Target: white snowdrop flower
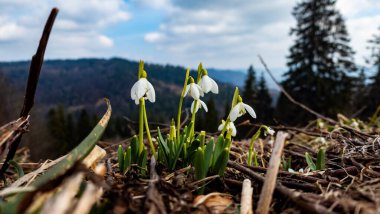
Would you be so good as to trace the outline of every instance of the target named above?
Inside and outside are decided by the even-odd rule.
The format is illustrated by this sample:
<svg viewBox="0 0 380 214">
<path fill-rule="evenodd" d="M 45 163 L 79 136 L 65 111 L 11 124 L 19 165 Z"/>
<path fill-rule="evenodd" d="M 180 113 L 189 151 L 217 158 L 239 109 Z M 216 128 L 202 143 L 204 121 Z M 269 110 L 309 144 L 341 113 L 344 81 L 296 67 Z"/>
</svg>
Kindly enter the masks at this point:
<svg viewBox="0 0 380 214">
<path fill-rule="evenodd" d="M 237 132 L 237 130 L 233 122 L 229 122 L 226 127 L 226 130 L 231 130 L 231 136 L 234 136 L 232 137 L 236 136 Z M 218 130 L 221 131 L 222 131 L 224 127 L 226 122 L 223 120 L 221 121 L 223 122 L 219 125 Z"/>
<path fill-rule="evenodd" d="M 194 106 L 195 102 L 197 101 L 197 105 L 195 109 L 195 112 L 199 111 L 197 110 L 203 107 L 203 108 L 207 113 L 208 111 L 207 105 L 201 100 L 199 99 L 197 100 L 194 100 L 191 105 L 191 109 L 190 109 L 192 114 L 193 114 Z"/>
<path fill-rule="evenodd" d="M 266 136 L 268 134 L 273 136 L 275 132 L 272 128 L 265 126 L 264 136 L 265 135 Z"/>
<path fill-rule="evenodd" d="M 304 169 L 302 168 L 301 168 L 297 171 L 300 173 L 304 173 Z"/>
<path fill-rule="evenodd" d="M 295 172 L 293 169 L 289 168 L 288 167 L 288 172 L 292 173 L 296 173 Z"/>
<path fill-rule="evenodd" d="M 256 118 L 256 114 L 252 107 L 242 102 L 242 100 L 240 96 L 239 97 L 239 101 L 233 108 L 230 113 L 230 120 L 233 122 L 239 117 L 243 115 L 247 112 L 254 118 Z"/>
<path fill-rule="evenodd" d="M 318 137 L 314 140 L 317 142 L 321 144 L 326 144 L 326 139 L 323 137 Z"/>
<path fill-rule="evenodd" d="M 194 100 L 200 100 L 198 99 L 202 96 L 204 96 L 204 94 L 200 86 L 194 83 L 194 79 L 191 77 L 190 76 L 191 83 L 187 85 L 186 90 L 184 94 L 185 97 L 188 94 L 193 97 Z"/>
<path fill-rule="evenodd" d="M 134 84 L 131 90 L 131 96 L 132 100 L 134 100 L 136 105 L 140 104 L 139 103 L 139 99 L 143 97 L 153 103 L 154 101 L 155 103 L 155 91 L 152 84 L 146 79 L 146 74 L 144 71 L 143 74 L 141 78 Z"/>
<path fill-rule="evenodd" d="M 359 128 L 359 124 L 355 119 L 351 124 L 352 127 L 358 129 Z"/>
<path fill-rule="evenodd" d="M 218 86 L 216 82 L 211 78 L 208 75 L 207 70 L 204 69 L 203 71 L 204 73 L 202 74 L 204 74 L 199 82 L 199 85 L 204 93 L 207 93 L 211 91 L 213 93 L 218 94 Z"/>
</svg>

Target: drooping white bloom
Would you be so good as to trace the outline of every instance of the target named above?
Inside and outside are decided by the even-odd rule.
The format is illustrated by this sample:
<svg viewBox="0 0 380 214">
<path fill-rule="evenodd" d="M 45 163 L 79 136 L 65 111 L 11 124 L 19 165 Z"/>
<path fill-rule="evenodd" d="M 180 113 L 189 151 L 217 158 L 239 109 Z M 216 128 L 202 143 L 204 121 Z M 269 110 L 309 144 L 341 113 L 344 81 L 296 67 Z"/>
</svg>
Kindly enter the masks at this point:
<svg viewBox="0 0 380 214">
<path fill-rule="evenodd" d="M 207 105 L 201 100 L 199 99 L 197 100 L 195 100 L 192 102 L 191 107 L 191 112 L 193 115 L 194 106 L 196 101 L 197 101 L 197 106 L 196 104 L 195 112 L 199 111 L 197 110 L 203 107 L 203 108 L 207 113 L 208 111 Z"/>
<path fill-rule="evenodd" d="M 139 99 L 143 97 L 153 103 L 154 101 L 155 103 L 155 91 L 152 84 L 145 78 L 142 77 L 134 84 L 131 90 L 131 96 L 132 100 L 134 100 L 136 105 L 140 104 L 139 103 Z"/>
<path fill-rule="evenodd" d="M 204 94 L 200 86 L 192 82 L 193 83 L 188 84 L 186 88 L 186 90 L 184 94 L 185 97 L 188 94 L 193 97 L 194 100 L 200 100 L 198 99 L 202 96 L 204 96 Z"/>
<path fill-rule="evenodd" d="M 213 93 L 218 94 L 218 86 L 216 82 L 211 78 L 207 75 L 203 75 L 203 76 L 199 82 L 199 86 L 200 86 L 204 93 L 207 93 L 211 91 Z"/>
<path fill-rule="evenodd" d="M 236 136 L 237 132 L 237 130 L 233 122 L 229 122 L 226 127 L 226 130 L 231 130 L 231 136 Z M 222 123 L 219 125 L 218 130 L 221 131 L 222 131 L 224 127 L 226 122 L 223 120 L 222 119 Z"/>
<path fill-rule="evenodd" d="M 256 114 L 252 107 L 242 102 L 238 102 L 233 108 L 230 113 L 230 120 L 233 122 L 239 117 L 243 115 L 247 112 L 254 118 L 256 118 Z"/>
<path fill-rule="evenodd" d="M 275 132 L 272 128 L 265 126 L 264 136 L 265 135 L 266 136 L 268 134 L 273 136 Z"/>
</svg>

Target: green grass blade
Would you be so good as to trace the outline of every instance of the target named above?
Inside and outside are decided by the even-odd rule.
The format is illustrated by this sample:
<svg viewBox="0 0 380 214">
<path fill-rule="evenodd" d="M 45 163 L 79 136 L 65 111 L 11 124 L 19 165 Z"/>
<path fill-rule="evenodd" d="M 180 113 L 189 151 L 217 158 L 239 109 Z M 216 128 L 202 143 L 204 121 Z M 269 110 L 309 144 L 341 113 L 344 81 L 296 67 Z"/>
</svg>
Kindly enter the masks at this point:
<svg viewBox="0 0 380 214">
<path fill-rule="evenodd" d="M 131 150 L 131 163 L 137 164 L 138 163 L 139 151 L 139 144 L 137 136 L 134 136 L 132 139 L 131 144 L 130 142 Z"/>
<path fill-rule="evenodd" d="M 311 155 L 307 152 L 305 154 L 305 158 L 308 165 L 311 170 L 314 171 L 317 169 L 315 164 L 312 159 Z"/>
<path fill-rule="evenodd" d="M 208 168 L 211 164 L 214 144 L 214 139 L 211 139 L 207 145 L 206 144 L 205 153 L 205 164 L 207 168 L 208 171 Z"/>
<path fill-rule="evenodd" d="M 323 149 L 319 149 L 317 156 L 317 160 L 316 167 L 317 170 L 321 170 L 325 169 L 325 150 Z"/>
<path fill-rule="evenodd" d="M 198 180 L 202 179 L 205 177 L 205 173 L 206 175 L 204 168 L 205 170 L 204 164 L 205 166 L 204 159 L 204 150 L 200 147 L 199 146 L 195 154 L 194 164 L 195 170 L 195 178 Z"/>
<path fill-rule="evenodd" d="M 125 170 L 124 165 L 124 151 L 121 145 L 119 145 L 118 150 L 118 161 L 120 174 L 123 174 L 124 170 Z"/>
</svg>

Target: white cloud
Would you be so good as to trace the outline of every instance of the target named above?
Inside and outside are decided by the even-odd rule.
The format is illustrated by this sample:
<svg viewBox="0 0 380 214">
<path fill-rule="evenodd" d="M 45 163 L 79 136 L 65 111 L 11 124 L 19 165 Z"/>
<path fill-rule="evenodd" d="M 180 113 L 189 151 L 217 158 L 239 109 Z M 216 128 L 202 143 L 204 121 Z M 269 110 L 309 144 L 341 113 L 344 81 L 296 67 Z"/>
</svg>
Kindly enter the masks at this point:
<svg viewBox="0 0 380 214">
<path fill-rule="evenodd" d="M 290 28 L 295 27 L 296 22 L 290 13 L 297 2 L 281 0 L 264 1 L 252 0 L 196 0 L 190 1 L 173 0 L 165 3 L 171 6 L 171 10 L 168 10 L 159 30 L 149 35 L 152 39 L 147 39 L 148 33 L 144 39 L 155 45 L 156 50 L 160 52 L 157 61 L 166 62 L 172 60 L 172 56 L 176 56 L 173 63 L 189 66 L 196 65 L 198 61 L 204 61 L 206 66 L 234 68 L 245 68 L 252 63 L 260 66 L 256 56 L 260 54 L 264 57 L 270 67 L 286 68 L 286 57 L 289 53 L 289 48 L 293 43 L 294 38 L 289 36 Z M 356 52 L 356 62 L 364 65 L 364 57 L 368 55 L 367 42 L 377 30 L 380 25 L 380 0 L 337 0 L 337 7 L 345 18 L 347 28 L 352 39 L 350 44 Z M 159 39 L 154 39 L 156 35 L 160 35 Z"/>
<path fill-rule="evenodd" d="M 0 16 L 0 42 L 4 42 L 21 38 L 25 34 L 26 30 L 26 29 L 18 24 L 14 22 L 13 22 L 8 18 L 4 16 Z"/>
<path fill-rule="evenodd" d="M 70 0 L 62 0 L 52 1 L 38 0 L 34 1 L 24 0 L 2 0 L 0 3 L 0 42 L 6 43 L 5 48 L 0 49 L 0 60 L 6 60 L 29 59 L 34 52 L 46 20 L 52 8 L 55 7 L 59 8 L 59 12 L 51 36 L 46 55 L 47 58 L 71 58 L 97 56 L 103 56 L 109 54 L 108 49 L 114 46 L 114 42 L 112 38 L 105 36 L 107 28 L 111 27 L 115 24 L 128 21 L 132 17 L 124 0 L 88 0 L 84 1 Z M 21 47 L 24 51 L 19 51 Z"/>
<path fill-rule="evenodd" d="M 289 29 L 293 22 L 291 15 L 292 3 L 287 1 L 277 0 L 265 2 L 246 0 L 220 0 L 202 1 L 198 0 L 190 1 L 177 1 L 172 1 L 172 9 L 167 14 L 159 30 L 153 34 L 149 34 L 150 38 L 149 42 L 153 43 L 160 53 L 161 61 L 165 57 L 176 56 L 174 63 L 190 66 L 196 65 L 200 61 L 204 61 L 206 66 L 219 67 L 244 68 L 255 61 L 257 54 L 268 56 L 267 61 L 271 66 L 280 67 L 285 67 L 285 59 L 290 41 L 288 34 Z M 160 35 L 159 40 L 152 36 Z"/>
<path fill-rule="evenodd" d="M 144 37 L 144 40 L 148 42 L 153 42 L 151 43 L 157 42 L 163 39 L 163 35 L 161 33 L 155 32 L 149 32 L 151 33 L 147 33 Z"/>
<path fill-rule="evenodd" d="M 113 40 L 108 37 L 103 35 L 99 35 L 98 38 L 98 39 L 100 43 L 101 44 L 105 47 L 112 47 L 113 45 Z"/>
</svg>

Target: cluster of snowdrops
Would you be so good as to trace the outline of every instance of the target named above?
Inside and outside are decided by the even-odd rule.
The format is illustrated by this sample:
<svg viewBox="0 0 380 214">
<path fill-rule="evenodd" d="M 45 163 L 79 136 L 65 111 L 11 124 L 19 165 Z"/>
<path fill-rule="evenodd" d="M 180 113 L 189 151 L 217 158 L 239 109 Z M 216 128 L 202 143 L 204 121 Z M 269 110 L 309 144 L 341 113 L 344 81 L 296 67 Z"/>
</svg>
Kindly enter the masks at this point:
<svg viewBox="0 0 380 214">
<path fill-rule="evenodd" d="M 206 135 L 205 131 L 202 131 L 198 134 L 194 132 L 196 113 L 201 109 L 207 112 L 207 105 L 201 100 L 204 95 L 211 92 L 217 94 L 219 91 L 217 83 L 208 76 L 207 70 L 203 68 L 202 64 L 199 64 L 197 72 L 197 78 L 190 76 L 190 70 L 187 68 L 183 89 L 180 97 L 176 122 L 172 119 L 169 132 L 164 137 L 159 128 L 157 128 L 158 134 L 155 140 L 151 138 L 145 104 L 145 101 L 155 102 L 155 91 L 153 86 L 148 80 L 148 75 L 144 68 L 144 62 L 140 60 L 138 72 L 138 80 L 133 86 L 131 90 L 131 97 L 139 107 L 139 134 L 132 139 L 129 146 L 125 149 L 120 145 L 118 149 L 118 160 L 120 172 L 123 174 L 127 173 L 133 166 L 141 172 L 141 174 L 145 174 L 147 169 L 147 150 L 144 144 L 144 129 L 150 146 L 152 156 L 168 169 L 171 170 L 192 165 L 194 170 L 195 179 L 202 179 L 209 175 L 213 175 L 218 174 L 223 177 L 228 160 L 232 141 L 232 137 L 236 136 L 237 131 L 234 123 L 237 118 L 247 113 L 252 117 L 256 119 L 256 113 L 252 107 L 244 103 L 239 93 L 238 87 L 236 88 L 232 100 L 231 110 L 226 120 L 222 120 L 219 127 L 220 135 L 215 139 Z M 273 135 L 274 131 L 267 126 L 262 125 L 252 137 L 247 160 L 248 165 L 257 164 L 257 156 L 255 151 L 253 145 L 261 133 Z M 183 101 L 185 97 L 191 97 L 193 101 L 191 105 L 191 119 L 182 129 L 181 124 L 181 117 Z"/>
</svg>

